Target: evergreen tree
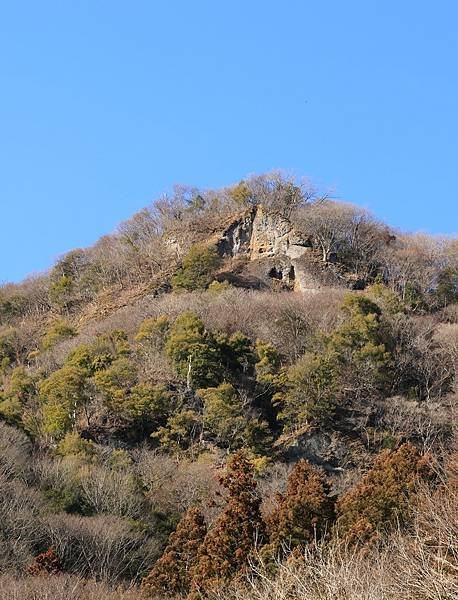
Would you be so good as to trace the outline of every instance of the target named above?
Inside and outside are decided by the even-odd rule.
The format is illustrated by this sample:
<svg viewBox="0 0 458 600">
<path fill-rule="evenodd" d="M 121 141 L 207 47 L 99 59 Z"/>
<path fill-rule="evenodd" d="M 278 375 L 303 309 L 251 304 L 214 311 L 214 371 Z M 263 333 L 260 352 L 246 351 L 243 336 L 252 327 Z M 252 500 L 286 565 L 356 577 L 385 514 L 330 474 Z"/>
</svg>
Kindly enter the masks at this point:
<svg viewBox="0 0 458 600">
<path fill-rule="evenodd" d="M 135 339 L 142 347 L 151 347 L 159 351 L 163 349 L 170 326 L 170 322 L 168 318 L 162 315 L 156 318 L 146 318 L 141 324 Z"/>
<path fill-rule="evenodd" d="M 254 451 L 265 451 L 271 440 L 268 425 L 265 421 L 260 420 L 255 414 L 248 415 L 250 408 L 248 403 L 236 389 L 229 383 L 224 383 L 217 387 L 197 390 L 204 403 L 203 423 L 205 429 L 218 445 L 229 450 L 234 450 L 244 446 L 249 447 Z"/>
<path fill-rule="evenodd" d="M 255 357 L 250 338 L 238 331 L 229 336 L 225 334 L 216 334 L 215 340 L 219 347 L 225 376 L 230 379 L 239 380 L 241 373 L 250 373 L 255 361 Z"/>
<path fill-rule="evenodd" d="M 358 295 L 349 295 L 345 298 L 342 308 L 346 318 L 342 325 L 335 330 L 328 340 L 327 351 L 337 362 L 341 390 L 344 396 L 349 395 L 353 398 L 361 397 L 365 398 L 377 396 L 389 385 L 390 368 L 392 359 L 390 351 L 392 342 L 387 333 L 381 319 L 382 314 L 379 306 L 366 297 Z"/>
<path fill-rule="evenodd" d="M 329 421 L 334 414 L 337 404 L 337 368 L 335 359 L 329 353 L 319 354 L 308 352 L 299 361 L 288 370 L 284 393 L 277 394 L 274 399 L 280 404 L 281 409 L 279 415 L 279 419 L 284 422 L 288 430 L 303 426 L 311 421 L 317 424 L 323 424 Z"/>
<path fill-rule="evenodd" d="M 46 333 L 43 339 L 43 347 L 46 351 L 51 348 L 61 341 L 66 339 L 71 338 L 76 336 L 76 332 L 74 328 L 64 320 L 60 319 L 54 323 Z"/>
<path fill-rule="evenodd" d="M 435 294 L 438 305 L 442 307 L 454 303 L 458 303 L 458 268 L 446 267 L 439 274 L 437 280 L 437 286 Z"/>
<path fill-rule="evenodd" d="M 289 476 L 286 491 L 283 495 L 278 495 L 276 509 L 269 518 L 267 523 L 269 542 L 263 549 L 263 555 L 267 557 L 282 554 L 284 550 L 293 550 L 322 537 L 333 518 L 333 503 L 329 496 L 330 485 L 325 476 L 305 460 L 301 459 L 295 465 Z"/>
<path fill-rule="evenodd" d="M 208 592 L 233 578 L 237 574 L 242 574 L 247 565 L 248 558 L 255 548 L 264 539 L 264 526 L 260 511 L 260 499 L 257 493 L 252 464 L 248 458 L 245 451 L 241 450 L 231 456 L 229 460 L 226 474 L 219 480 L 227 492 L 226 506 L 212 528 L 208 533 L 198 553 L 197 564 L 193 570 L 192 589 L 191 598 L 199 598 L 198 594 Z"/>
<path fill-rule="evenodd" d="M 220 262 L 220 259 L 215 247 L 200 245 L 196 245 L 191 248 L 189 252 L 183 260 L 181 267 L 172 278 L 172 284 L 175 289 L 183 289 L 191 291 L 198 289 L 205 289 L 211 282 Z"/>
<path fill-rule="evenodd" d="M 382 392 L 390 388 L 390 372 L 392 357 L 390 352 L 391 342 L 382 322 L 380 308 L 367 297 L 359 295 L 348 295 L 343 304 L 342 309 L 346 317 L 342 324 L 330 335 L 316 337 L 317 349 L 307 352 L 288 370 L 285 391 L 275 398 L 281 406 L 280 419 L 284 421 L 288 429 L 304 425 L 312 421 L 318 424 L 325 424 L 333 417 L 339 404 L 344 404 L 348 401 L 376 399 L 380 397 Z"/>
<path fill-rule="evenodd" d="M 0 415 L 9 422 L 16 425 L 24 425 L 22 419 L 27 403 L 34 400 L 37 391 L 36 384 L 36 377 L 32 376 L 25 367 L 21 366 L 15 368 L 7 379 L 5 376 L 3 386 L 4 392 L 0 394 Z"/>
<path fill-rule="evenodd" d="M 242 180 L 236 185 L 231 188 L 229 192 L 230 196 L 234 202 L 237 207 L 241 207 L 245 208 L 251 205 L 254 201 L 254 197 L 253 193 L 250 189 L 246 182 Z"/>
<path fill-rule="evenodd" d="M 275 347 L 271 344 L 258 339 L 256 342 L 256 353 L 258 360 L 255 365 L 256 380 L 260 384 L 271 387 L 275 389 L 283 384 L 285 378 L 284 373 L 281 368 L 281 358 L 279 353 Z"/>
<path fill-rule="evenodd" d="M 165 450 L 177 453 L 193 448 L 194 443 L 198 445 L 202 430 L 202 418 L 200 414 L 193 410 L 189 409 L 185 409 L 169 416 L 164 426 L 159 427 L 156 431 L 151 434 L 151 437 L 157 439 L 161 447 Z"/>
<path fill-rule="evenodd" d="M 198 316 L 191 312 L 186 312 L 179 316 L 171 328 L 166 345 L 166 352 L 174 363 L 177 373 L 187 381 L 188 387 L 208 387 L 220 383 L 223 372 L 220 348 L 210 333 L 206 331 L 202 321 Z"/>
<path fill-rule="evenodd" d="M 40 397 L 43 403 L 42 411 L 43 417 L 43 430 L 55 440 L 60 439 L 75 426 L 78 409 L 88 401 L 86 385 L 87 371 L 80 367 L 70 364 L 66 364 L 43 381 L 40 386 Z"/>
<path fill-rule="evenodd" d="M 383 530 L 388 530 L 399 524 L 403 525 L 409 521 L 415 499 L 415 494 L 421 481 L 432 479 L 432 470 L 427 456 L 422 456 L 412 444 L 406 442 L 396 451 L 384 451 L 376 458 L 373 468 L 351 489 L 339 499 L 336 505 L 337 513 L 337 526 L 338 534 L 349 543 L 360 543 L 369 542 L 376 539 Z"/>
<path fill-rule="evenodd" d="M 18 357 L 15 348 L 14 340 L 17 332 L 17 330 L 13 328 L 9 328 L 0 333 L 0 374 L 4 373 L 8 367 L 16 362 Z"/>
<path fill-rule="evenodd" d="M 198 550 L 204 540 L 207 530 L 203 516 L 197 508 L 192 508 L 187 511 L 178 524 L 175 532 L 171 534 L 168 544 L 161 558 L 156 562 L 148 575 L 143 579 L 141 587 L 146 594 L 151 596 L 160 595 L 171 596 L 188 592 L 190 587 L 190 571 L 196 561 Z"/>
</svg>

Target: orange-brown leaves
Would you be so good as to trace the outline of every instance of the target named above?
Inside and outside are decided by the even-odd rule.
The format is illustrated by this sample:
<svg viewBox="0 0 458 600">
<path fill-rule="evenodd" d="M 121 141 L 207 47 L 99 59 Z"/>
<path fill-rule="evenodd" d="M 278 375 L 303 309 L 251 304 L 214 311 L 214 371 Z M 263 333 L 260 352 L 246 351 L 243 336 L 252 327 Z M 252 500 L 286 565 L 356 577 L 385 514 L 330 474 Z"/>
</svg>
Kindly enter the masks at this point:
<svg viewBox="0 0 458 600">
<path fill-rule="evenodd" d="M 394 452 L 384 451 L 377 458 L 372 469 L 351 489 L 337 501 L 338 527 L 339 534 L 349 543 L 364 542 L 376 539 L 380 531 L 394 527 L 397 523 L 404 524 L 410 519 L 416 492 L 421 481 L 431 479 L 432 473 L 428 456 L 421 456 L 417 449 L 410 443 L 406 443 Z"/>
<path fill-rule="evenodd" d="M 159 594 L 171 596 L 177 594 L 189 592 L 190 583 L 190 570 L 194 566 L 199 548 L 206 534 L 206 526 L 203 516 L 197 508 L 192 508 L 187 511 L 170 537 L 169 542 L 161 558 L 156 562 L 151 571 L 142 581 L 142 590 L 149 595 Z"/>
<path fill-rule="evenodd" d="M 227 491 L 227 502 L 221 514 L 207 535 L 199 551 L 197 564 L 193 572 L 193 582 L 192 586 L 193 594 L 200 592 L 205 592 L 215 588 L 223 582 L 243 573 L 250 555 L 263 536 L 264 529 L 260 511 L 260 499 L 256 491 L 256 483 L 254 478 L 252 465 L 244 451 L 238 451 L 229 460 L 227 472 L 221 479 L 221 484 Z"/>
</svg>

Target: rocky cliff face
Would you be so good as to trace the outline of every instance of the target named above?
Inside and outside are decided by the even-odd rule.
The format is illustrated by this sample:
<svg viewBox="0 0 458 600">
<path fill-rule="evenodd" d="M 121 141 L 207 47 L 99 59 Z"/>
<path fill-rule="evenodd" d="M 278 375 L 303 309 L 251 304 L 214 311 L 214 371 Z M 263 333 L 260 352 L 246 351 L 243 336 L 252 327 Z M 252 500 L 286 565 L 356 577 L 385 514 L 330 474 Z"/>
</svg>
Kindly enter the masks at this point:
<svg viewBox="0 0 458 600">
<path fill-rule="evenodd" d="M 221 256 L 232 257 L 245 257 L 252 261 L 261 261 L 257 266 L 264 272 L 265 276 L 278 281 L 296 290 L 305 291 L 315 290 L 320 286 L 316 277 L 311 274 L 310 265 L 312 247 L 310 241 L 295 230 L 291 222 L 280 215 L 266 211 L 259 205 L 233 221 L 222 234 L 217 243 L 217 247 Z"/>
</svg>

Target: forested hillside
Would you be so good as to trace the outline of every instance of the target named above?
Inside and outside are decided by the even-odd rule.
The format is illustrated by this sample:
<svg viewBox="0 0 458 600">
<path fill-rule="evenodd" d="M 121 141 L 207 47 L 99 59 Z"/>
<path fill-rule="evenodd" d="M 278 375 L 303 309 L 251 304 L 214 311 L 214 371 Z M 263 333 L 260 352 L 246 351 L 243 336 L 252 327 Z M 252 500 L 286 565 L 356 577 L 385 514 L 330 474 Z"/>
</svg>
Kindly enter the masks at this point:
<svg viewBox="0 0 458 600">
<path fill-rule="evenodd" d="M 179 598 L 342 600 L 346 599 L 433 600 L 458 598 L 458 450 L 457 445 L 458 355 L 458 239 L 398 232 L 359 207 L 324 196 L 308 183 L 277 172 L 250 178 L 218 191 L 178 186 L 87 249 L 77 249 L 60 258 L 48 272 L 0 289 L 0 598 L 102 599 Z"/>
</svg>

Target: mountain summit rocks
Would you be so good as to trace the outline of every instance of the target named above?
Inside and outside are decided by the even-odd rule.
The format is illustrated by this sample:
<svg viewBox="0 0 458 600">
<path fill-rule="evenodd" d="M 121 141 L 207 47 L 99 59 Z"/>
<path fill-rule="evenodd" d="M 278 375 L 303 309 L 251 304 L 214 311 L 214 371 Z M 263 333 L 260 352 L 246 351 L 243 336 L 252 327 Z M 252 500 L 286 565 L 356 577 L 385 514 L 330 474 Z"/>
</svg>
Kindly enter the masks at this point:
<svg viewBox="0 0 458 600">
<path fill-rule="evenodd" d="M 321 287 L 320 282 L 312 275 L 313 258 L 311 241 L 296 230 L 290 221 L 278 213 L 267 211 L 263 206 L 259 205 L 239 216 L 231 222 L 216 242 L 218 253 L 223 257 L 244 258 L 250 261 L 262 261 L 253 268 L 253 264 L 249 270 L 256 270 L 262 278 L 278 280 L 280 284 L 298 291 L 311 291 Z"/>
</svg>

